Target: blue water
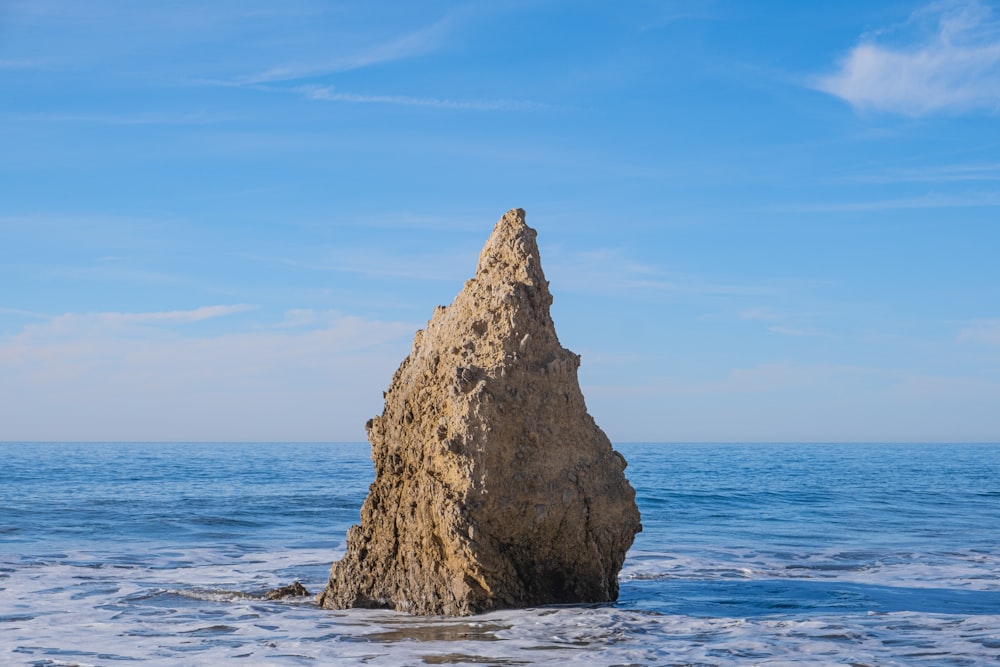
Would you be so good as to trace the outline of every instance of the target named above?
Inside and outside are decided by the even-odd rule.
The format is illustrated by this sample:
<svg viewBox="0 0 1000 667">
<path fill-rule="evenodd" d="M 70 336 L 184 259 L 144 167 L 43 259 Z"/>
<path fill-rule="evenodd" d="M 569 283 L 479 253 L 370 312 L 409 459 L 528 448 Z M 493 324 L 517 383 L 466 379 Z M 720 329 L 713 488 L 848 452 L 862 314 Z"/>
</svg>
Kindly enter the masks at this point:
<svg viewBox="0 0 1000 667">
<path fill-rule="evenodd" d="M 373 474 L 366 445 L 318 444 L 0 443 L 0 665 L 212 665 L 231 662 L 258 665 L 582 664 L 587 665 L 1000 665 L 1000 445 L 917 445 L 683 445 L 675 444 L 621 445 L 645 525 L 623 567 L 619 603 L 515 610 L 462 619 L 416 618 L 386 611 L 317 609 L 309 598 L 267 602 L 262 592 L 297 579 L 314 593 L 324 585 L 330 563 L 343 553 L 345 531 L 355 521 Z"/>
</svg>

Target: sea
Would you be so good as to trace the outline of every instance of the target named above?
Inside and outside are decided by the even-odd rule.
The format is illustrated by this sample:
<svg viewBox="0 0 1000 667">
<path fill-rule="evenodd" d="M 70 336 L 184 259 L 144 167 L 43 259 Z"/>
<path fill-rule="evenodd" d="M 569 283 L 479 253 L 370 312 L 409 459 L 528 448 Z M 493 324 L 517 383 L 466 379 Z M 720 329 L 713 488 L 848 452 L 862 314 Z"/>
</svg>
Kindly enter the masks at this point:
<svg viewBox="0 0 1000 667">
<path fill-rule="evenodd" d="M 54 666 L 199 665 L 650 665 L 731 666 L 735 665 L 956 666 L 1000 665 L 1000 444 L 620 444 L 645 526 L 626 557 L 617 603 L 548 606 L 458 618 L 416 617 L 386 610 L 321 610 L 310 596 L 268 602 L 263 592 L 299 580 L 313 595 L 321 590 L 374 477 L 367 444 L 211 443 L 8 443 L 0 445 L 0 665 Z"/>
</svg>

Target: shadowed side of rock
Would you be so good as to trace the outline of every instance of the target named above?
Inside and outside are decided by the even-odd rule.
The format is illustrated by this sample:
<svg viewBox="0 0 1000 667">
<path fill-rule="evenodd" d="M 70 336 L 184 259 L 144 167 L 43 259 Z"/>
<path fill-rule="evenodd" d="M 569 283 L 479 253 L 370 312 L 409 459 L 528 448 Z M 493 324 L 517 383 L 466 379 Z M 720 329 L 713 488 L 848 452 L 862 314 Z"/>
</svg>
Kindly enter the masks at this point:
<svg viewBox="0 0 1000 667">
<path fill-rule="evenodd" d="M 278 600 L 293 597 L 298 597 L 309 596 L 310 594 L 300 582 L 296 581 L 291 584 L 267 591 L 264 596 L 266 600 Z"/>
<path fill-rule="evenodd" d="M 349 529 L 345 556 L 332 567 L 330 581 L 317 600 L 326 608 L 384 607 L 422 614 L 468 614 L 494 609 L 555 603 L 611 601 L 618 597 L 617 575 L 641 522 L 632 489 L 624 475 L 625 461 L 587 412 L 577 377 L 580 357 L 560 346 L 550 314 L 551 295 L 541 267 L 534 230 L 526 225 L 523 210 L 515 209 L 502 216 L 482 251 L 475 274 L 447 308 L 438 306 L 424 331 L 417 331 L 411 352 L 398 369 L 386 394 L 383 413 L 366 424 L 377 476 L 362 508 L 360 524 Z"/>
</svg>

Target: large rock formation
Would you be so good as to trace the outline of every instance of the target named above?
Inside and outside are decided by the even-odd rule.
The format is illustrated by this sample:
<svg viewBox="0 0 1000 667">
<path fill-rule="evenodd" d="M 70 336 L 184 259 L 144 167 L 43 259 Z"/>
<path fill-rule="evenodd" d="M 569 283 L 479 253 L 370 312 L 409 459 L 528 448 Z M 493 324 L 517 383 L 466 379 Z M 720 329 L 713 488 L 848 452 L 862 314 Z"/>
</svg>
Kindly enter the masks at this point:
<svg viewBox="0 0 1000 667">
<path fill-rule="evenodd" d="M 495 609 L 555 603 L 614 601 L 618 594 L 617 576 L 634 536 L 641 528 L 635 494 L 624 475 L 626 463 L 588 413 L 576 378 L 580 357 L 560 346 L 550 314 L 551 296 L 540 263 L 535 231 L 524 223 L 524 210 L 514 209 L 502 216 L 480 255 L 476 274 L 448 307 L 438 306 L 425 331 L 417 331 L 411 352 L 399 367 L 385 396 L 384 412 L 367 423 L 376 476 L 361 510 L 361 523 L 348 531 L 346 555 L 333 565 L 328 585 L 317 600 L 325 608 L 386 607 L 418 614 L 462 615 Z"/>
</svg>

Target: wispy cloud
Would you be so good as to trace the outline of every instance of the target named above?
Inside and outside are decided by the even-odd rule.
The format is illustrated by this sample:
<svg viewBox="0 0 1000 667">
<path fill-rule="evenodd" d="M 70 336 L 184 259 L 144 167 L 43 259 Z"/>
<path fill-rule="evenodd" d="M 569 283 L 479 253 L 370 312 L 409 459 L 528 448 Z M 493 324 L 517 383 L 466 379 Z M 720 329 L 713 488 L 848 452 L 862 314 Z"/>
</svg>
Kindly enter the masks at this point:
<svg viewBox="0 0 1000 667">
<path fill-rule="evenodd" d="M 639 395 L 697 396 L 702 395 L 715 396 L 733 394 L 762 394 L 818 388 L 826 389 L 852 378 L 866 378 L 889 382 L 898 379 L 899 374 L 892 371 L 860 366 L 829 364 L 808 364 L 789 362 L 775 362 L 731 369 L 721 377 L 691 379 L 657 378 L 655 383 L 643 385 L 603 386 L 594 387 L 598 392 L 610 394 Z"/>
<path fill-rule="evenodd" d="M 933 3 L 913 13 L 905 24 L 863 36 L 858 44 L 842 60 L 838 71 L 815 81 L 814 87 L 843 99 L 857 109 L 888 112 L 917 117 L 941 112 L 952 113 L 981 109 L 994 112 L 1000 109 L 1000 24 L 987 6 L 973 0 Z"/>
<path fill-rule="evenodd" d="M 453 28 L 457 20 L 458 12 L 451 12 L 429 25 L 394 38 L 375 44 L 352 53 L 312 62 L 277 66 L 237 79 L 235 83 L 239 85 L 263 84 L 300 79 L 355 70 L 375 65 L 423 55 L 436 51 L 445 43 L 445 38 Z"/>
<path fill-rule="evenodd" d="M 711 2 L 702 3 L 692 2 L 685 2 L 681 3 L 661 3 L 650 5 L 654 13 L 650 19 L 639 27 L 639 31 L 649 31 L 661 29 L 683 21 L 715 21 L 720 20 L 721 15 L 717 7 L 712 6 Z"/>
<path fill-rule="evenodd" d="M 771 293 L 773 289 L 759 285 L 715 280 L 702 276 L 667 271 L 663 268 L 636 260 L 617 249 L 607 248 L 581 252 L 567 253 L 557 248 L 546 262 L 547 273 L 564 289 L 580 292 L 642 299 L 654 296 L 727 296 Z"/>
<path fill-rule="evenodd" d="M 20 335 L 20 340 L 76 337 L 85 335 L 92 336 L 123 335 L 138 327 L 152 326 L 161 327 L 194 323 L 228 316 L 252 310 L 255 306 L 244 304 L 218 305 L 200 307 L 195 309 L 152 312 L 134 312 L 66 313 L 58 316 L 46 318 L 45 322 L 28 325 Z"/>
<path fill-rule="evenodd" d="M 381 278 L 390 278 L 425 281 L 462 281 L 464 274 L 475 268 L 475 252 L 452 248 L 447 251 L 434 251 L 426 252 L 415 250 L 408 257 L 388 249 L 358 247 L 347 250 L 329 250 L 321 256 L 305 259 L 293 257 L 248 255 L 248 259 L 258 262 L 313 271 L 353 274 Z M 462 266 L 455 258 L 468 254 L 469 260 L 467 266 Z"/>
<path fill-rule="evenodd" d="M 583 390 L 596 407 L 609 410 L 605 416 L 595 415 L 608 432 L 620 431 L 624 440 L 664 439 L 663 431 L 657 428 L 645 430 L 640 415 L 653 410 L 669 425 L 669 438 L 676 440 L 763 441 L 996 441 L 1000 428 L 996 407 L 1000 394 L 1000 384 L 995 379 L 970 375 L 930 375 L 903 369 L 844 364 L 777 362 L 738 367 L 713 377 L 659 377 L 646 384 L 588 385 Z"/>
<path fill-rule="evenodd" d="M 30 324 L 14 335 L 0 337 L 0 439 L 308 439 L 357 439 L 363 435 L 363 423 L 377 408 L 393 368 L 405 354 L 415 325 L 373 320 L 332 312 L 305 310 L 288 311 L 277 323 L 241 322 L 208 330 L 187 326 L 191 323 L 234 315 L 249 306 L 205 306 L 183 311 L 120 313 L 69 313 L 44 322 Z"/>
<path fill-rule="evenodd" d="M 298 86 L 294 91 L 312 100 L 361 104 L 380 104 L 478 111 L 527 111 L 545 109 L 546 105 L 540 103 L 512 100 L 485 100 L 473 101 L 391 95 L 380 95 L 360 94 L 336 91 L 333 86 Z"/>
<path fill-rule="evenodd" d="M 782 211 L 807 213 L 838 212 L 886 211 L 893 210 L 951 208 L 987 208 L 1000 206 L 1000 194 L 993 192 L 982 192 L 956 195 L 947 195 L 935 193 L 920 196 L 862 201 L 803 203 L 783 205 L 775 208 Z"/>
<path fill-rule="evenodd" d="M 236 305 L 219 305 L 202 307 L 191 310 L 180 310 L 156 312 L 132 313 L 103 313 L 98 317 L 111 324 L 178 323 L 198 322 L 252 310 L 254 306 L 246 304 L 238 304 Z"/>
<path fill-rule="evenodd" d="M 0 307 L 0 315 L 13 315 L 21 317 L 26 317 L 36 319 L 50 319 L 50 316 L 43 313 L 21 309 L 10 308 L 4 307 Z"/>
<path fill-rule="evenodd" d="M 844 178 L 845 181 L 868 183 L 942 183 L 965 182 L 989 182 L 1000 181 L 1000 164 L 994 163 L 975 163 L 971 164 L 962 164 L 940 165 L 909 168 L 885 169 L 877 172 L 861 173 Z"/>
<path fill-rule="evenodd" d="M 40 61 L 28 59 L 4 59 L 0 58 L 0 70 L 14 70 L 33 69 L 43 66 Z"/>
<path fill-rule="evenodd" d="M 977 321 L 960 330 L 957 337 L 958 342 L 969 343 L 967 342 L 1000 346 L 1000 319 L 987 319 Z"/>
<path fill-rule="evenodd" d="M 779 335 L 795 337 L 823 336 L 826 335 L 807 327 L 801 326 L 797 319 L 777 312 L 767 308 L 749 308 L 741 311 L 738 316 L 744 320 L 756 321 L 765 323 L 768 331 Z"/>
</svg>

